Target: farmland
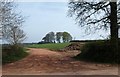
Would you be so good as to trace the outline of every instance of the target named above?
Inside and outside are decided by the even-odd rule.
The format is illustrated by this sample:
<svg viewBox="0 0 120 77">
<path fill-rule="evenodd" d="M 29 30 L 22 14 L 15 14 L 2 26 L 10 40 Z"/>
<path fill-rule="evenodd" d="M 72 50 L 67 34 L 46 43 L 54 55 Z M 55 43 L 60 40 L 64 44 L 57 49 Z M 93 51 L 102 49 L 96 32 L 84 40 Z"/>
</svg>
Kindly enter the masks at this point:
<svg viewBox="0 0 120 77">
<path fill-rule="evenodd" d="M 69 43 L 51 43 L 47 44 L 35 44 L 29 45 L 26 47 L 33 48 L 45 48 L 51 50 L 58 50 L 62 49 L 67 46 L 71 44 Z"/>
</svg>

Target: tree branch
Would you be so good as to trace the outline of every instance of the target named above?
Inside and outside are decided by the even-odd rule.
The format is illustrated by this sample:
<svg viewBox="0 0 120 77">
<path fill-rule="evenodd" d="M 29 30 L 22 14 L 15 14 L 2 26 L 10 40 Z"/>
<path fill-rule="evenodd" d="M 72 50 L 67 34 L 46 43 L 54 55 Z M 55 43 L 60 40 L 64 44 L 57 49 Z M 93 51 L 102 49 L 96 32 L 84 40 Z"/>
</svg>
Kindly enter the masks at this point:
<svg viewBox="0 0 120 77">
<path fill-rule="evenodd" d="M 86 24 L 95 24 L 101 22 L 101 21 L 106 19 L 110 17 L 108 16 L 106 17 L 105 17 L 101 19 L 97 20 L 93 22 L 92 21 Z"/>
</svg>

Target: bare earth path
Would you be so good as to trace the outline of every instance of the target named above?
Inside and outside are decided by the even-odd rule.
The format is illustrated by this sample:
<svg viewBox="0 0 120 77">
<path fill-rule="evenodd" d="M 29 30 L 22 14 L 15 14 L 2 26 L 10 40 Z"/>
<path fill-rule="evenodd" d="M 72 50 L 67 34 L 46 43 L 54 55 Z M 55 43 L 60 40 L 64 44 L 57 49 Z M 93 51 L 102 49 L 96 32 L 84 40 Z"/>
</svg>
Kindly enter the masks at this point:
<svg viewBox="0 0 120 77">
<path fill-rule="evenodd" d="M 29 51 L 30 55 L 25 58 L 16 62 L 4 65 L 2 69 L 2 74 L 5 75 L 118 75 L 118 69 L 117 65 L 101 64 L 90 63 L 82 61 L 78 61 L 71 58 L 70 57 L 78 54 L 78 52 L 56 52 L 45 49 L 40 49 L 32 48 L 28 48 L 30 49 Z"/>
</svg>

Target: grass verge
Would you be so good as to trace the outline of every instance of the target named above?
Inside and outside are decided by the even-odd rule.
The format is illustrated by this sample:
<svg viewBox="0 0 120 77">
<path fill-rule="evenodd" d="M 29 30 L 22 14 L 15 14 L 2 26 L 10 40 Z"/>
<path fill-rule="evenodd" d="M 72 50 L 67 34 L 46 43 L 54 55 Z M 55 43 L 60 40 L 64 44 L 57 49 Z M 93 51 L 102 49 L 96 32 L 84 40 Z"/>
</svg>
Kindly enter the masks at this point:
<svg viewBox="0 0 120 77">
<path fill-rule="evenodd" d="M 2 51 L 2 64 L 5 65 L 3 64 L 14 62 L 23 58 L 27 56 L 28 54 L 26 51 L 25 53 L 26 49 L 24 47 L 20 46 L 14 46 L 16 45 L 9 46 L 11 45 L 5 46 L 3 44 Z"/>
</svg>

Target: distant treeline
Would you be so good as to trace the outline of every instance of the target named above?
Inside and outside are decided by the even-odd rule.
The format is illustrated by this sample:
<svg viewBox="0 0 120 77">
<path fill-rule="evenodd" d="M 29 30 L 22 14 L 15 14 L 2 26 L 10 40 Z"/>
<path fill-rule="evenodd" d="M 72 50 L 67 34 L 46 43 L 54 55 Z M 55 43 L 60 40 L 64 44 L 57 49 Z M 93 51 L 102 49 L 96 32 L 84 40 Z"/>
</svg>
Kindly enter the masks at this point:
<svg viewBox="0 0 120 77">
<path fill-rule="evenodd" d="M 96 42 L 96 41 L 105 41 L 105 40 L 71 40 L 70 42 Z M 107 40 L 106 41 L 107 41 Z"/>
<path fill-rule="evenodd" d="M 109 39 L 105 39 L 107 40 L 72 40 L 69 42 L 91 42 L 104 41 L 109 41 Z M 118 41 L 120 42 L 120 37 Z"/>
<path fill-rule="evenodd" d="M 68 42 L 89 42 L 102 41 L 110 41 L 108 40 L 72 40 Z M 38 44 L 46 44 L 50 42 L 39 42 L 37 43 L 23 43 L 23 45 L 27 45 Z M 0 45 L 4 46 L 8 46 L 10 44 L 0 44 Z M 120 39 L 119 37 L 119 41 L 120 43 Z"/>
</svg>

